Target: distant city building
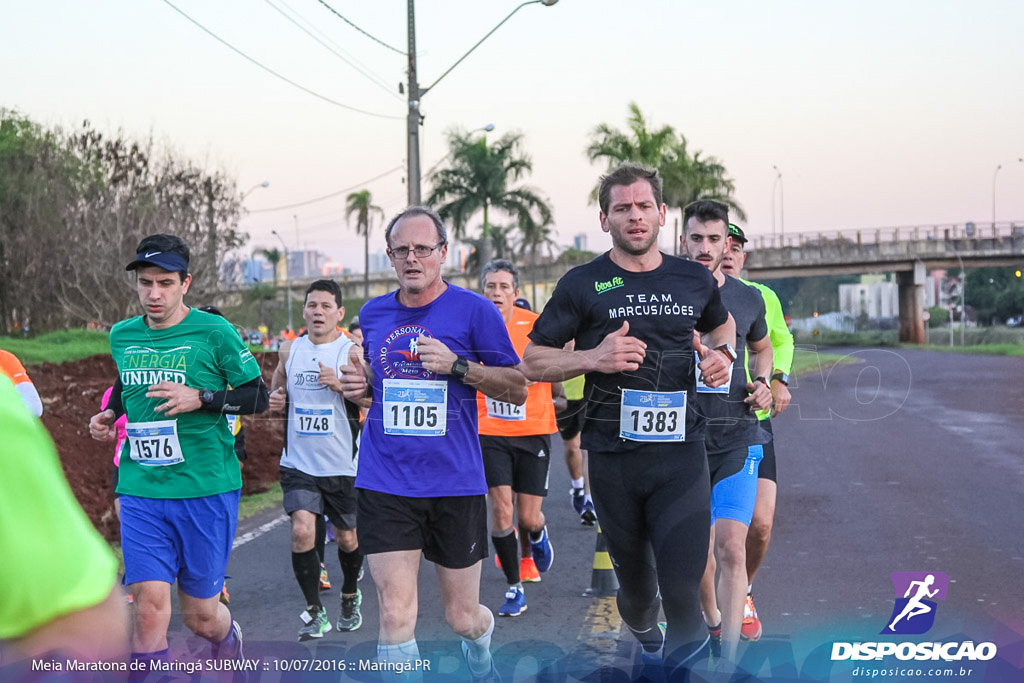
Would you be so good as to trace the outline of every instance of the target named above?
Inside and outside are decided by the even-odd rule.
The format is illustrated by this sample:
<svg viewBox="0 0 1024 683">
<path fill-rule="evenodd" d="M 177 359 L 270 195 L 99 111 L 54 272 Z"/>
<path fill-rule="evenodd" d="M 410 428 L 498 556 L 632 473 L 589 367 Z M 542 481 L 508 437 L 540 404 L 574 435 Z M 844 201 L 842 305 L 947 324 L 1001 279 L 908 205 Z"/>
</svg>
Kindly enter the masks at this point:
<svg viewBox="0 0 1024 683">
<path fill-rule="evenodd" d="M 894 282 L 864 282 L 857 284 L 845 284 L 839 285 L 839 307 L 841 312 L 855 319 L 880 320 L 884 319 L 899 318 L 899 302 L 898 285 Z"/>
<path fill-rule="evenodd" d="M 273 265 L 261 257 L 254 257 L 250 259 L 242 262 L 243 281 L 247 284 L 268 282 L 273 284 L 274 274 Z"/>
<path fill-rule="evenodd" d="M 370 273 L 386 272 L 391 270 L 391 265 L 387 253 L 384 251 L 378 251 L 370 254 L 369 265 Z"/>
<path fill-rule="evenodd" d="M 588 251 L 588 244 L 587 235 L 584 233 L 580 233 L 575 235 L 573 239 L 573 246 L 576 250 L 583 251 Z"/>
<path fill-rule="evenodd" d="M 310 250 L 297 250 L 288 252 L 288 275 L 289 279 L 304 279 L 319 276 L 328 260 L 328 257 L 322 252 Z"/>
</svg>

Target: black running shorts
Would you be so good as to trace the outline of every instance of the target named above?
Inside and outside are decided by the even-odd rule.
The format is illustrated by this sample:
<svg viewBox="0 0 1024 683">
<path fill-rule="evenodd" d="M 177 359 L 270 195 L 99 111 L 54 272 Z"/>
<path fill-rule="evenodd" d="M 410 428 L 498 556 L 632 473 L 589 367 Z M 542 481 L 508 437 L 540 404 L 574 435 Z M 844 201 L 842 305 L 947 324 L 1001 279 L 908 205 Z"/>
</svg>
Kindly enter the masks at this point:
<svg viewBox="0 0 1024 683">
<path fill-rule="evenodd" d="M 283 506 L 288 515 L 297 510 L 303 510 L 318 514 L 326 514 L 335 528 L 343 530 L 355 530 L 357 517 L 357 492 L 354 486 L 354 476 L 335 476 L 317 477 L 293 468 L 280 467 L 280 479 L 283 492 Z"/>
<path fill-rule="evenodd" d="M 365 555 L 402 550 L 422 550 L 426 559 L 446 568 L 455 569 L 467 568 L 488 556 L 486 495 L 417 498 L 392 495 L 368 489 L 360 489 L 358 499 L 360 525 L 359 532 L 359 548 Z"/>
<path fill-rule="evenodd" d="M 538 496 L 546 496 L 548 491 L 548 479 L 550 464 L 550 435 L 542 435 L 505 437 L 481 435 L 480 440 L 488 488 L 500 486 L 510 486 L 514 492 Z"/>
</svg>

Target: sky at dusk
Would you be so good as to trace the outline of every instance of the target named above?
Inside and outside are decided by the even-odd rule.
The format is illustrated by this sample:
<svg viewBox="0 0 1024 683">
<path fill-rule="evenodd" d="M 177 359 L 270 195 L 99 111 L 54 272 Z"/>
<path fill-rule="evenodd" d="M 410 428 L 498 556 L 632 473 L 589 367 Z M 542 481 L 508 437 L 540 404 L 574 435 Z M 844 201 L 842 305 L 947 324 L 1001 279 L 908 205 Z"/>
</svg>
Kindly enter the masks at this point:
<svg viewBox="0 0 1024 683">
<path fill-rule="evenodd" d="M 551 201 L 560 245 L 585 232 L 594 251 L 608 246 L 588 197 L 604 167 L 589 163 L 584 152 L 595 126 L 604 121 L 624 129 L 630 101 L 638 103 L 652 126 L 671 125 L 696 149 L 725 164 L 753 235 L 860 228 L 977 223 L 1024 221 L 1024 2 L 998 1 L 732 2 L 561 0 L 554 6 L 525 6 L 422 99 L 422 166 L 425 172 L 446 155 L 445 132 L 455 126 L 469 131 L 494 123 L 493 136 L 521 130 L 534 172 L 524 181 Z M 330 7 L 389 48 L 355 30 L 317 0 L 170 0 L 181 10 L 248 59 L 196 26 L 164 0 L 3 1 L 0 49 L 0 107 L 12 108 L 42 124 L 73 127 L 86 118 L 101 129 L 154 140 L 237 179 L 240 193 L 268 180 L 248 195 L 242 227 L 252 235 L 247 249 L 278 246 L 276 228 L 289 245 L 322 250 L 335 260 L 361 271 L 363 242 L 343 220 L 346 193 L 366 188 L 389 217 L 406 204 L 406 102 L 397 85 L 406 80 L 407 2 L 330 0 Z M 513 0 L 421 0 L 415 4 L 420 85 L 427 86 L 520 3 Z M 321 97 L 274 77 L 251 59 Z M 378 229 L 370 249 L 383 247 L 383 231 Z"/>
</svg>

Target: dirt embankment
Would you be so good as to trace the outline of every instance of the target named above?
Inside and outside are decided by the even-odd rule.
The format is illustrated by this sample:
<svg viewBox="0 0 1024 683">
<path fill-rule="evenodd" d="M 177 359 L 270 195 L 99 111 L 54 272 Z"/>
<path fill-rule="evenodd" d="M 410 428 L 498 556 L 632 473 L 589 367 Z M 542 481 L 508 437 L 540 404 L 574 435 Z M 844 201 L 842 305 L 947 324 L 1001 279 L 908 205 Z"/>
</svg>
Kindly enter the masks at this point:
<svg viewBox="0 0 1024 683">
<path fill-rule="evenodd" d="M 45 364 L 28 368 L 28 372 L 44 403 L 43 422 L 56 444 L 65 474 L 78 500 L 94 524 L 108 540 L 119 541 L 119 530 L 113 510 L 112 471 L 113 446 L 90 439 L 88 428 L 89 419 L 98 411 L 103 392 L 116 379 L 116 366 L 109 356 L 95 356 L 81 361 L 59 364 Z M 243 495 L 265 491 L 278 479 L 278 467 L 283 441 L 283 419 L 276 417 L 252 416 L 243 418 L 246 435 L 246 449 L 248 456 L 243 469 Z M 277 361 L 277 353 L 256 354 L 267 385 Z"/>
</svg>

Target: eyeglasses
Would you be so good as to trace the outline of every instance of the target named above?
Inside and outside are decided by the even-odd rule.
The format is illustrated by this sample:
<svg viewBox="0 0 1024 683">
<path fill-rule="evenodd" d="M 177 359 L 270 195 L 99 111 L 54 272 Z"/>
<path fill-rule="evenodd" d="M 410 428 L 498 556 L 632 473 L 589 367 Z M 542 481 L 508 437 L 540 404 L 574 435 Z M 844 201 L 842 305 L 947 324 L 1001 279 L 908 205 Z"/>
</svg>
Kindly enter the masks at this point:
<svg viewBox="0 0 1024 683">
<path fill-rule="evenodd" d="M 414 254 L 416 258 L 422 259 L 430 256 L 432 252 L 443 247 L 446 243 L 442 242 L 432 247 L 422 246 L 416 246 L 411 249 L 408 247 L 399 247 L 392 249 L 388 249 L 388 253 L 397 260 L 404 260 L 408 258 L 410 251 Z"/>
</svg>

